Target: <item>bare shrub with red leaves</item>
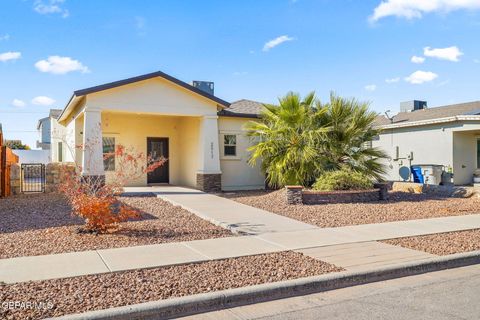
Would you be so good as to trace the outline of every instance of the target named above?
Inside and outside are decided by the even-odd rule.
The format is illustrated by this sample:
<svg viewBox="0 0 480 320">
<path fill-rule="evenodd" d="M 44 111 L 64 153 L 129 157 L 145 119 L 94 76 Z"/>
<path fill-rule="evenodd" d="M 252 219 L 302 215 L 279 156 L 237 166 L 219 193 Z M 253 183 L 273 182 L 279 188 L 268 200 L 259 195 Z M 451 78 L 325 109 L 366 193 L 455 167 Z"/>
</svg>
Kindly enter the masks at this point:
<svg viewBox="0 0 480 320">
<path fill-rule="evenodd" d="M 119 229 L 119 223 L 132 219 L 140 218 L 140 214 L 138 210 L 118 201 L 116 195 L 122 191 L 124 186 L 129 182 L 140 178 L 145 174 L 151 172 L 165 164 L 167 160 L 166 158 L 158 158 L 154 159 L 141 152 L 136 152 L 132 149 L 128 149 L 121 145 L 117 145 L 114 153 L 104 155 L 104 160 L 114 156 L 116 170 L 109 173 L 108 183 L 105 183 L 104 177 L 94 176 L 85 177 L 81 175 L 81 168 L 76 165 L 76 170 L 72 171 L 64 171 L 62 175 L 63 182 L 58 188 L 60 192 L 64 194 L 72 206 L 73 214 L 80 216 L 85 220 L 84 232 L 97 233 L 110 233 Z"/>
</svg>

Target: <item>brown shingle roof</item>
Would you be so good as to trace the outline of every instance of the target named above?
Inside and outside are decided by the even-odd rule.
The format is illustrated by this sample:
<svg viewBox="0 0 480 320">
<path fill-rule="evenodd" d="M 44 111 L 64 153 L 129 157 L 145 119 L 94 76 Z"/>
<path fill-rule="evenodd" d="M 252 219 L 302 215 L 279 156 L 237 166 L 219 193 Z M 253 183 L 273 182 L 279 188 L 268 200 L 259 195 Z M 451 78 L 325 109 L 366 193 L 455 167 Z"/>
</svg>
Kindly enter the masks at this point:
<svg viewBox="0 0 480 320">
<path fill-rule="evenodd" d="M 218 113 L 221 116 L 244 117 L 258 118 L 263 108 L 263 103 L 246 99 L 242 99 L 231 103 L 229 107 L 224 109 Z"/>
<path fill-rule="evenodd" d="M 396 124 L 412 122 L 429 120 L 445 118 L 457 116 L 462 115 L 469 115 L 480 114 L 480 101 L 475 101 L 473 102 L 463 103 L 443 106 L 418 110 L 410 112 L 401 112 L 394 116 L 392 123 L 384 116 L 379 115 L 376 121 L 376 125 L 381 125 Z"/>
</svg>

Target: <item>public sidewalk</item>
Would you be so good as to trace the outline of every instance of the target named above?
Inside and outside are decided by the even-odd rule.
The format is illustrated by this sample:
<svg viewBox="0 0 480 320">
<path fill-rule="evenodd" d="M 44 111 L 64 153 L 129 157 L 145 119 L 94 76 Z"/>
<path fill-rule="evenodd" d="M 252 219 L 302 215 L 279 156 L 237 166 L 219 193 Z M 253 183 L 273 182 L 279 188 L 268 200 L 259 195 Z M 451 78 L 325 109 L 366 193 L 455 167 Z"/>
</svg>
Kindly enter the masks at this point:
<svg viewBox="0 0 480 320">
<path fill-rule="evenodd" d="M 480 228 L 480 214 L 474 215 L 437 218 L 331 228 L 314 228 L 298 231 L 272 232 L 251 236 L 243 236 L 141 246 L 40 256 L 23 257 L 0 260 L 0 282 L 11 283 L 33 280 L 42 280 L 154 267 L 181 264 L 290 250 L 300 251 L 310 256 L 331 262 L 346 268 L 376 266 L 383 263 L 390 264 L 408 259 L 429 259 L 431 255 L 396 247 L 390 253 L 387 245 L 366 242 L 402 237 Z M 331 254 L 341 249 L 346 250 L 344 255 Z"/>
</svg>

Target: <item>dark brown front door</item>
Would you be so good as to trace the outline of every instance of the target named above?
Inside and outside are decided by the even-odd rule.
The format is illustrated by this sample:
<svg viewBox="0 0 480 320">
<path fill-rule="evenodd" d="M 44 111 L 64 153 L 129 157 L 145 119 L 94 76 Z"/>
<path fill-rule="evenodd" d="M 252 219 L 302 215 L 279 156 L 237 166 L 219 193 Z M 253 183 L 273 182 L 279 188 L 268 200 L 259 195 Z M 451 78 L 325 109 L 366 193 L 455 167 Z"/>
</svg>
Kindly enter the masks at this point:
<svg viewBox="0 0 480 320">
<path fill-rule="evenodd" d="M 169 142 L 168 138 L 159 138 L 147 137 L 147 153 L 150 158 L 154 160 L 158 159 L 162 157 L 169 159 Z M 147 174 L 147 183 L 169 183 L 169 164 L 168 160 L 163 166 L 157 168 L 153 171 Z"/>
</svg>

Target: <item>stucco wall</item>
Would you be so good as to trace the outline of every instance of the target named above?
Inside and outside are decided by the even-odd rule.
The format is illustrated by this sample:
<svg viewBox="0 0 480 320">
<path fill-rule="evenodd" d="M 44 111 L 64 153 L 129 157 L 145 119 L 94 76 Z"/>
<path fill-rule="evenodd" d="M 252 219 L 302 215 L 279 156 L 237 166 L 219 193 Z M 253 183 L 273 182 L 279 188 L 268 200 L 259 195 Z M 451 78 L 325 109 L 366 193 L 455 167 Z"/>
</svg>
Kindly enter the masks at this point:
<svg viewBox="0 0 480 320">
<path fill-rule="evenodd" d="M 467 184 L 471 182 L 471 178 L 476 165 L 476 143 L 475 132 L 480 132 L 480 124 L 476 123 L 468 123 L 468 124 L 456 122 L 457 123 L 449 123 L 424 126 L 389 129 L 384 130 L 377 140 L 372 142 L 373 147 L 378 147 L 386 151 L 391 159 L 384 162 L 387 166 L 388 173 L 385 177 L 388 180 L 402 180 L 398 172 L 401 166 L 410 166 L 410 164 L 437 164 L 452 168 L 454 173 L 454 183 L 458 185 Z M 399 151 L 399 158 L 404 158 L 395 160 L 396 154 L 395 149 L 398 145 Z M 413 160 L 410 162 L 406 157 L 413 151 Z M 462 169 L 462 165 L 467 166 Z"/>
<path fill-rule="evenodd" d="M 217 111 L 217 107 L 216 103 L 206 98 L 201 96 L 161 78 L 155 78 L 91 94 L 87 96 L 86 104 L 88 107 L 99 108 L 103 110 L 110 110 L 131 112 L 154 113 L 159 113 L 167 115 L 182 115 L 187 116 L 216 115 Z"/>
<path fill-rule="evenodd" d="M 476 140 L 477 138 L 474 132 L 453 132 L 453 163 L 454 181 L 458 184 L 469 184 L 473 182 L 473 177 L 472 175 L 475 170 L 477 165 L 476 160 L 476 152 L 477 147 Z"/>
<path fill-rule="evenodd" d="M 252 144 L 243 129 L 244 124 L 250 120 L 245 118 L 221 117 L 219 119 L 219 129 L 220 163 L 222 174 L 222 186 L 223 190 L 261 189 L 265 187 L 265 179 L 258 164 L 252 168 L 248 163 L 249 155 L 247 148 Z M 232 157 L 224 156 L 223 151 L 223 134 L 235 134 L 237 137 L 237 157 Z"/>
</svg>

